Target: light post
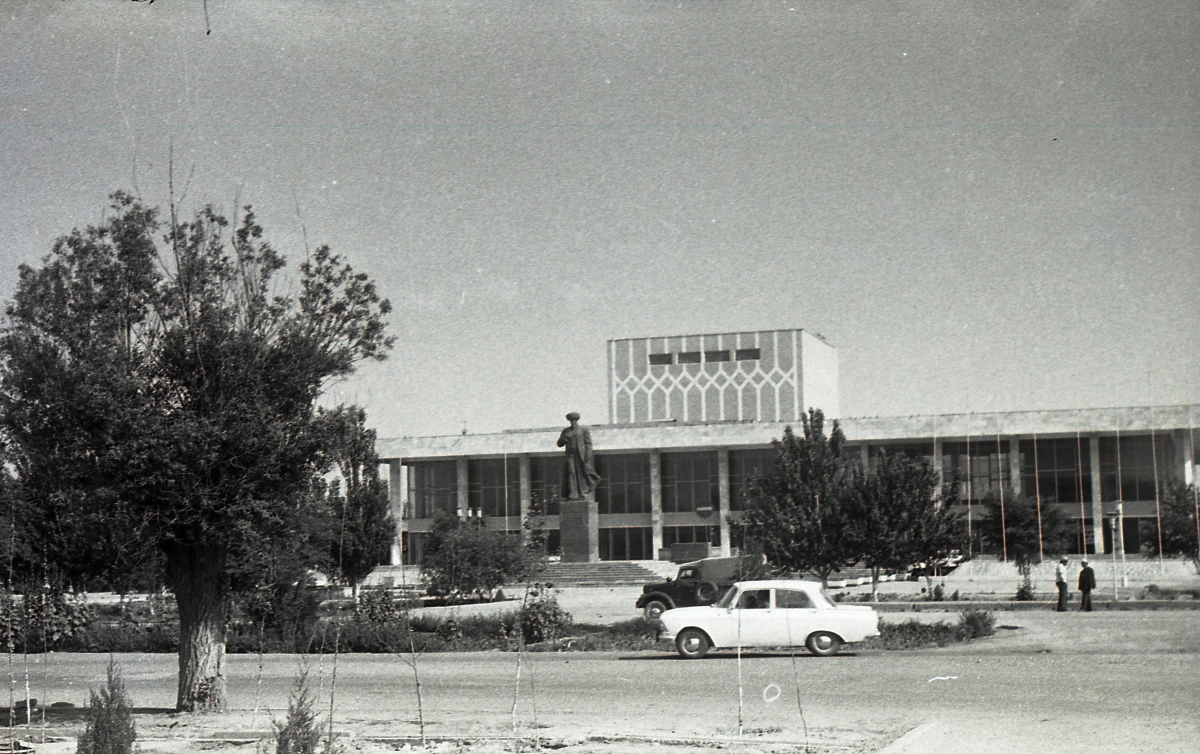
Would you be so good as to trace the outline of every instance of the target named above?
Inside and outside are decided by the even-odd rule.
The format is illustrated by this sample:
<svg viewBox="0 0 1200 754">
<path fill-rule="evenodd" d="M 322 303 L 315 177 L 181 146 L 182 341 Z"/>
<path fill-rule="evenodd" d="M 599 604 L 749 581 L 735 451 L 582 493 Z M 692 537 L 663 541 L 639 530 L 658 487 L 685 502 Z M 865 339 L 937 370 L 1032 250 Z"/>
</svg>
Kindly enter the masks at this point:
<svg viewBox="0 0 1200 754">
<path fill-rule="evenodd" d="M 1120 536 L 1121 568 L 1122 574 L 1122 586 L 1128 587 L 1129 583 L 1126 569 L 1126 565 L 1123 518 L 1123 502 L 1118 501 L 1117 506 L 1117 525 Z"/>
<path fill-rule="evenodd" d="M 1111 541 L 1112 565 L 1112 575 L 1114 591 L 1114 602 L 1119 600 L 1116 562 L 1117 552 L 1117 515 L 1113 514 L 1108 520 L 1111 532 L 1110 543 Z"/>
</svg>

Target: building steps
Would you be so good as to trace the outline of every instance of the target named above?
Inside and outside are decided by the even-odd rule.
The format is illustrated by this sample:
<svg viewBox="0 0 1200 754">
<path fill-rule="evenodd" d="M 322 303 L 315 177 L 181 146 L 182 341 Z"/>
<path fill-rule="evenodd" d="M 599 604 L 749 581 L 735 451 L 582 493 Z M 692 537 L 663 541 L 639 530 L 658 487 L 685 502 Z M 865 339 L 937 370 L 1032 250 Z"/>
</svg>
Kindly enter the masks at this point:
<svg viewBox="0 0 1200 754">
<path fill-rule="evenodd" d="M 536 577 L 537 581 L 550 583 L 557 587 L 574 586 L 637 586 L 658 581 L 662 578 L 657 572 L 635 561 L 603 561 L 591 563 L 552 562 Z"/>
</svg>

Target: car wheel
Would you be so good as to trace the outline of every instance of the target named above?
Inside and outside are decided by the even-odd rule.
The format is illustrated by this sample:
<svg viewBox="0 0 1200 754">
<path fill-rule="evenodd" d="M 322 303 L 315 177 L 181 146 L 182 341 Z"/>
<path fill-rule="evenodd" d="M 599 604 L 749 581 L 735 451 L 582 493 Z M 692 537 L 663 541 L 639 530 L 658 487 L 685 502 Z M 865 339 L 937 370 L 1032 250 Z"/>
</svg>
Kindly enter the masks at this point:
<svg viewBox="0 0 1200 754">
<path fill-rule="evenodd" d="M 842 643 L 841 639 L 833 633 L 823 632 L 815 632 L 807 637 L 806 646 L 813 655 L 824 657 L 836 655 L 840 651 Z"/>
<path fill-rule="evenodd" d="M 669 609 L 669 606 L 660 600 L 650 600 L 644 607 L 644 616 L 647 621 L 653 621 L 659 618 L 663 612 Z"/>
<path fill-rule="evenodd" d="M 714 601 L 720 593 L 719 587 L 714 583 L 710 581 L 702 581 L 695 587 L 695 596 L 698 603 L 702 604 L 708 604 Z"/>
<path fill-rule="evenodd" d="M 699 659 L 704 657 L 710 648 L 708 637 L 701 630 L 694 628 L 686 628 L 676 636 L 676 644 L 679 654 L 686 659 Z"/>
</svg>

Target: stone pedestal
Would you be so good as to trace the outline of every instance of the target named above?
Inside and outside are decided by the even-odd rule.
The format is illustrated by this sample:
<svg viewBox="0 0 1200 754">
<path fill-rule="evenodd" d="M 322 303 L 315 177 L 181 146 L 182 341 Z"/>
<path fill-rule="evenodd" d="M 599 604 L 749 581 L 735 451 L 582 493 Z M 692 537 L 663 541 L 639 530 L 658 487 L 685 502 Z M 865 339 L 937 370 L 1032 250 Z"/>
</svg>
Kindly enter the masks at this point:
<svg viewBox="0 0 1200 754">
<path fill-rule="evenodd" d="M 598 518 L 597 505 L 594 499 L 573 499 L 559 501 L 559 526 L 562 558 L 562 562 L 599 562 L 598 543 Z"/>
</svg>

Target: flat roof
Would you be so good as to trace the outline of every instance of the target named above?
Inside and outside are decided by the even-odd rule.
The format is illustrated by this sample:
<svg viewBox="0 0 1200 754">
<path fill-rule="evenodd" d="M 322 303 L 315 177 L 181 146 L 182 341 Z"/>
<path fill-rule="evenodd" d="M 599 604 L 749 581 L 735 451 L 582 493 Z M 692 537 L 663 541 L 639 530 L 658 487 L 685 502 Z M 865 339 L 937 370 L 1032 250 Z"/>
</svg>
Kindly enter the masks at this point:
<svg viewBox="0 0 1200 754">
<path fill-rule="evenodd" d="M 991 436 L 1063 437 L 1096 433 L 1139 433 L 1193 429 L 1200 421 L 1200 404 L 1003 412 L 843 418 L 837 421 L 851 443 L 893 442 L 940 439 L 955 441 Z M 598 453 L 646 449 L 677 450 L 720 447 L 735 448 L 763 447 L 782 435 L 785 427 L 799 425 L 795 422 L 730 421 L 695 423 L 662 421 L 645 423 L 590 425 L 594 448 Z M 557 455 L 562 453 L 555 445 L 562 426 L 511 430 L 495 433 L 389 438 L 377 439 L 377 451 L 381 459 L 479 457 L 528 454 Z"/>
</svg>

